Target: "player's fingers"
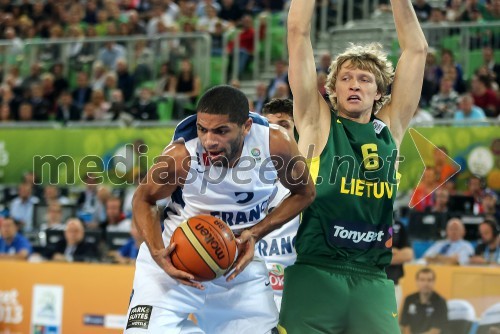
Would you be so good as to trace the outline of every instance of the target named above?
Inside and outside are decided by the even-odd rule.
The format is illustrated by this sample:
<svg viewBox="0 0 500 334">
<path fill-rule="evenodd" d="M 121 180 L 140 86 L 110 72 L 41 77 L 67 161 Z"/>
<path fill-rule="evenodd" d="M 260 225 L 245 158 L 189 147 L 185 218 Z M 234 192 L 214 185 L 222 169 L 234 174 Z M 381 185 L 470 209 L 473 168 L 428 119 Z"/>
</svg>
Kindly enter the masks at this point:
<svg viewBox="0 0 500 334">
<path fill-rule="evenodd" d="M 204 290 L 204 286 L 200 283 L 195 281 L 191 281 L 183 279 L 177 279 L 178 282 L 184 285 L 190 286 L 201 290 Z"/>
<path fill-rule="evenodd" d="M 227 279 L 228 282 L 232 280 L 242 272 L 251 261 L 253 257 L 253 254 L 247 253 L 245 253 L 237 260 L 235 265 L 234 266 L 234 270 L 230 276 Z"/>
<path fill-rule="evenodd" d="M 175 242 L 171 242 L 173 243 L 170 243 L 168 247 L 166 247 L 166 256 L 170 255 L 170 253 L 174 250 L 176 246 Z"/>
</svg>

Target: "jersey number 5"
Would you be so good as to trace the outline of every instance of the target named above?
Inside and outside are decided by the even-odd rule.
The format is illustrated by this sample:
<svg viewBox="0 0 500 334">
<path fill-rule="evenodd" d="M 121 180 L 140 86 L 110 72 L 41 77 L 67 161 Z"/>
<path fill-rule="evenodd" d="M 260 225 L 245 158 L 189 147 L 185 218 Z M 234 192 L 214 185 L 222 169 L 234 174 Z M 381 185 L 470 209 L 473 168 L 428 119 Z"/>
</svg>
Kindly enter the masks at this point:
<svg viewBox="0 0 500 334">
<path fill-rule="evenodd" d="M 379 161 L 377 151 L 377 145 L 372 143 L 368 143 L 370 144 L 365 144 L 361 146 L 361 148 L 363 159 L 363 163 L 366 170 L 375 170 L 379 168 Z"/>
</svg>

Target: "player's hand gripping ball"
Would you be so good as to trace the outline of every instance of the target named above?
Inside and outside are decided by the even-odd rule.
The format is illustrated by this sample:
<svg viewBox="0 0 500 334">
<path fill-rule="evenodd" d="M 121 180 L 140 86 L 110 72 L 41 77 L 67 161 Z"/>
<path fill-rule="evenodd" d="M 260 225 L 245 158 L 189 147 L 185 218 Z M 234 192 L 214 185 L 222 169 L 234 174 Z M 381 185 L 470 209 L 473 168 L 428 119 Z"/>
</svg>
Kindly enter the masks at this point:
<svg viewBox="0 0 500 334">
<path fill-rule="evenodd" d="M 189 273 L 193 275 L 197 281 L 208 281 L 222 276 L 232 265 L 236 257 L 237 251 L 237 245 L 235 237 L 231 230 L 224 221 L 209 215 L 197 215 L 186 220 L 177 227 L 170 240 L 177 245 L 171 254 L 172 264 L 178 269 Z"/>
</svg>

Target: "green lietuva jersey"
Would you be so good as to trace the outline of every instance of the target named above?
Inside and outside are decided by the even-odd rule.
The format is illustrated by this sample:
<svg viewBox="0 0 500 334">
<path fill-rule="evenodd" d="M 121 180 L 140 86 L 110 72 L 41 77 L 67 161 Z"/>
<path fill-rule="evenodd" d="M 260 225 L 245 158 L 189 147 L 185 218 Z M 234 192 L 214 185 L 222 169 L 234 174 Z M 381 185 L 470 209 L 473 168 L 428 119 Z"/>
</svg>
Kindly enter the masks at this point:
<svg viewBox="0 0 500 334">
<path fill-rule="evenodd" d="M 296 240 L 296 247 L 299 261 L 308 262 L 311 258 L 316 263 L 319 259 L 327 265 L 328 261 L 355 263 L 383 268 L 390 263 L 392 256 L 392 215 L 397 186 L 395 164 L 397 157 L 396 145 L 388 128 L 383 122 L 375 118 L 365 125 L 340 117 L 333 113 L 328 141 L 321 155 L 310 160 L 310 171 L 316 186 L 317 196 L 313 203 L 304 211 Z"/>
</svg>

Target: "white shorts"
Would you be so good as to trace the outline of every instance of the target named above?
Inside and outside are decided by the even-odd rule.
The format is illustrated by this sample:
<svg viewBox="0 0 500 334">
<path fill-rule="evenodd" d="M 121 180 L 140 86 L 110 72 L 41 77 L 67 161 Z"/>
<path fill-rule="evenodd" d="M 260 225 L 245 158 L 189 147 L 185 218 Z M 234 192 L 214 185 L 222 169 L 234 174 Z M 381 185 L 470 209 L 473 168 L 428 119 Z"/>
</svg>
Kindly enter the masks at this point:
<svg viewBox="0 0 500 334">
<path fill-rule="evenodd" d="M 152 258 L 146 244 L 142 243 L 137 260 L 132 296 L 127 314 L 127 324 L 124 333 L 177 334 L 226 334 L 263 334 L 268 333 L 277 325 L 278 315 L 268 277 L 268 272 L 263 259 L 256 258 L 232 282 L 226 282 L 226 276 L 209 282 L 202 282 L 206 290 L 199 290 L 179 283 L 165 273 Z M 187 318 L 192 312 L 198 321 L 197 325 Z"/>
</svg>

